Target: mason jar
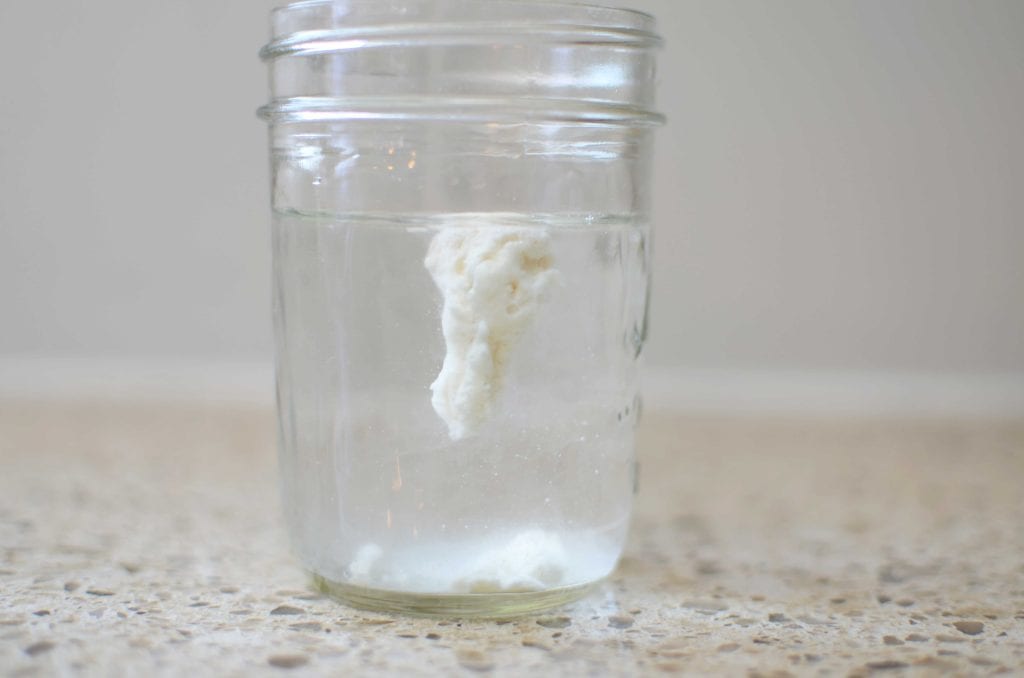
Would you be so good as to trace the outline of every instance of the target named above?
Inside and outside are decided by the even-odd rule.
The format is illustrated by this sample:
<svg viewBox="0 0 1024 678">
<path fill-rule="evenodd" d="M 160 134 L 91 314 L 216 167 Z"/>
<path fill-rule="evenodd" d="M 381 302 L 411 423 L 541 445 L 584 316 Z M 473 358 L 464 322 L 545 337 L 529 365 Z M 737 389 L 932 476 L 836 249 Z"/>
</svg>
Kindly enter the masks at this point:
<svg viewBox="0 0 1024 678">
<path fill-rule="evenodd" d="M 273 289 L 281 482 L 288 529 L 298 556 L 322 590 L 357 607 L 412 613 L 505 616 L 552 607 L 578 597 L 613 570 L 626 538 L 635 483 L 634 428 L 640 408 L 638 373 L 646 331 L 651 249 L 649 207 L 652 131 L 663 119 L 653 109 L 657 38 L 652 17 L 641 12 L 567 3 L 495 0 L 303 0 L 273 11 L 271 42 L 260 52 L 269 67 L 271 101 L 259 111 L 270 127 L 273 223 Z"/>
</svg>

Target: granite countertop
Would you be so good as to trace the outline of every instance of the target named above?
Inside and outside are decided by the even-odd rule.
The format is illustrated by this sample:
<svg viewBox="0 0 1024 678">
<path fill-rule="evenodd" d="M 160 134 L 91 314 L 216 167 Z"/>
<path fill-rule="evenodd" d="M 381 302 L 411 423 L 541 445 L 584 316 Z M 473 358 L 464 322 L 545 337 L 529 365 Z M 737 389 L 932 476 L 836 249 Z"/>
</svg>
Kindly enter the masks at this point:
<svg viewBox="0 0 1024 678">
<path fill-rule="evenodd" d="M 223 675 L 338 674 L 359 670 L 400 674 L 549 673 L 611 675 L 682 673 L 866 675 L 882 669 L 919 675 L 1024 672 L 1024 423 L 706 419 L 648 413 L 641 427 L 641 490 L 630 542 L 617 574 L 587 599 L 552 613 L 506 621 L 467 621 L 402 618 L 356 611 L 312 593 L 287 550 L 279 517 L 271 412 L 222 406 L 86 405 L 0 402 L 0 670 L 10 675 Z"/>
</svg>

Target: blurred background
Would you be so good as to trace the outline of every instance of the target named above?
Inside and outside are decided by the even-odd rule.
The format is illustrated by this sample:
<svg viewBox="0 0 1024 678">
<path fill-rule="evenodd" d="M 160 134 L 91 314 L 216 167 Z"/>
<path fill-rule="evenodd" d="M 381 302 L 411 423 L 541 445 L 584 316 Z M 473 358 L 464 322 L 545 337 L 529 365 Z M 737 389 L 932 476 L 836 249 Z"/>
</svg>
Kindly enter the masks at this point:
<svg viewBox="0 0 1024 678">
<path fill-rule="evenodd" d="M 655 195 L 656 245 L 652 333 L 648 348 L 648 403 L 691 409 L 1006 415 L 1024 415 L 1024 3 L 1014 0 L 832 0 L 742 1 L 618 0 L 657 15 L 666 43 L 660 65 L 660 102 L 670 124 L 659 132 Z M 254 111 L 266 98 L 265 70 L 255 54 L 267 36 L 267 14 L 274 0 L 53 2 L 4 0 L 0 13 L 0 395 L 129 395 L 271 402 L 267 136 Z"/>
</svg>

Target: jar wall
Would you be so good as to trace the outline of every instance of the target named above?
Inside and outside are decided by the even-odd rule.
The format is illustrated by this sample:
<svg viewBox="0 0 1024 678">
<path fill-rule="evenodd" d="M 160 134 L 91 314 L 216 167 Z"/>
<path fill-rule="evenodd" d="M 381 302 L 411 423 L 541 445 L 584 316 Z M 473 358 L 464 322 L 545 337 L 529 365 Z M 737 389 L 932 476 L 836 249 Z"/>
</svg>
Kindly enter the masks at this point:
<svg viewBox="0 0 1024 678">
<path fill-rule="evenodd" d="M 397 49 L 389 66 L 382 50 L 336 49 L 345 9 L 365 3 L 306 3 L 303 16 L 276 15 L 277 26 L 298 30 L 268 45 L 275 99 L 263 112 L 271 123 L 275 322 L 282 488 L 288 525 L 299 558 L 328 590 L 358 605 L 422 612 L 483 614 L 532 610 L 570 597 L 610 573 L 624 545 L 635 480 L 634 427 L 639 407 L 639 367 L 646 328 L 650 251 L 648 196 L 652 125 L 656 117 L 640 108 L 652 87 L 651 44 L 613 47 L 606 40 L 561 46 L 519 35 L 519 56 L 501 55 L 516 42 L 503 27 L 495 59 L 507 66 L 488 73 L 460 67 L 467 51 L 486 47 L 451 43 L 465 25 L 424 27 L 429 11 L 415 21 L 416 46 Z M 532 59 L 537 53 L 555 56 L 575 53 L 626 78 L 617 102 L 575 98 L 588 83 L 559 85 L 558 98 L 537 97 L 579 63 Z M 382 13 L 375 24 L 365 6 L 358 30 L 403 34 Z M 536 82 L 520 77 L 524 54 L 550 76 Z M 409 2 L 413 9 L 483 6 L 467 2 Z M 543 11 L 532 3 L 495 3 L 512 12 Z M 367 94 L 386 73 L 395 92 Z M 327 22 L 319 35 L 307 34 L 316 21 Z M 418 49 L 426 64 L 407 57 Z"/>
<path fill-rule="evenodd" d="M 397 122 L 355 121 L 280 124 L 272 127 L 273 207 L 278 212 L 374 213 L 537 212 L 580 214 L 646 214 L 649 206 L 650 129 L 624 126 L 539 123 L 468 123 L 414 120 Z"/>
</svg>

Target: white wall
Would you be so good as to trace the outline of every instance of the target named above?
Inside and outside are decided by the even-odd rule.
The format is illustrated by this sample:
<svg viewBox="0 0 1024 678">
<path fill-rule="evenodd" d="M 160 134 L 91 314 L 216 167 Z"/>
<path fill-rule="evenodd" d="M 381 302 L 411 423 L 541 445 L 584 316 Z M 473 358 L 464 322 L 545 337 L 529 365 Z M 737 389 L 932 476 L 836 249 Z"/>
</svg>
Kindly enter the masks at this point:
<svg viewBox="0 0 1024 678">
<path fill-rule="evenodd" d="M 660 136 L 656 194 L 657 251 L 650 363 L 655 373 L 689 373 L 697 369 L 745 372 L 989 375 L 1024 386 L 1024 59 L 1024 3 L 1018 1 L 862 0 L 693 1 L 637 0 L 622 3 L 656 13 L 667 41 L 662 62 L 662 107 L 671 120 Z M 266 135 L 253 111 L 265 98 L 264 70 L 255 53 L 265 38 L 268 0 L 108 0 L 104 2 L 7 0 L 0 4 L 0 358 L 24 365 L 22 356 L 134 357 L 141 360 L 266 361 L 269 355 Z"/>
<path fill-rule="evenodd" d="M 663 69 L 662 103 L 671 118 L 658 161 L 658 233 L 657 302 L 651 358 L 660 363 L 691 366 L 973 372 L 1024 370 L 1024 3 L 1017 1 L 874 0 L 676 3 L 667 1 L 637 3 L 658 13 L 668 40 Z"/>
</svg>

